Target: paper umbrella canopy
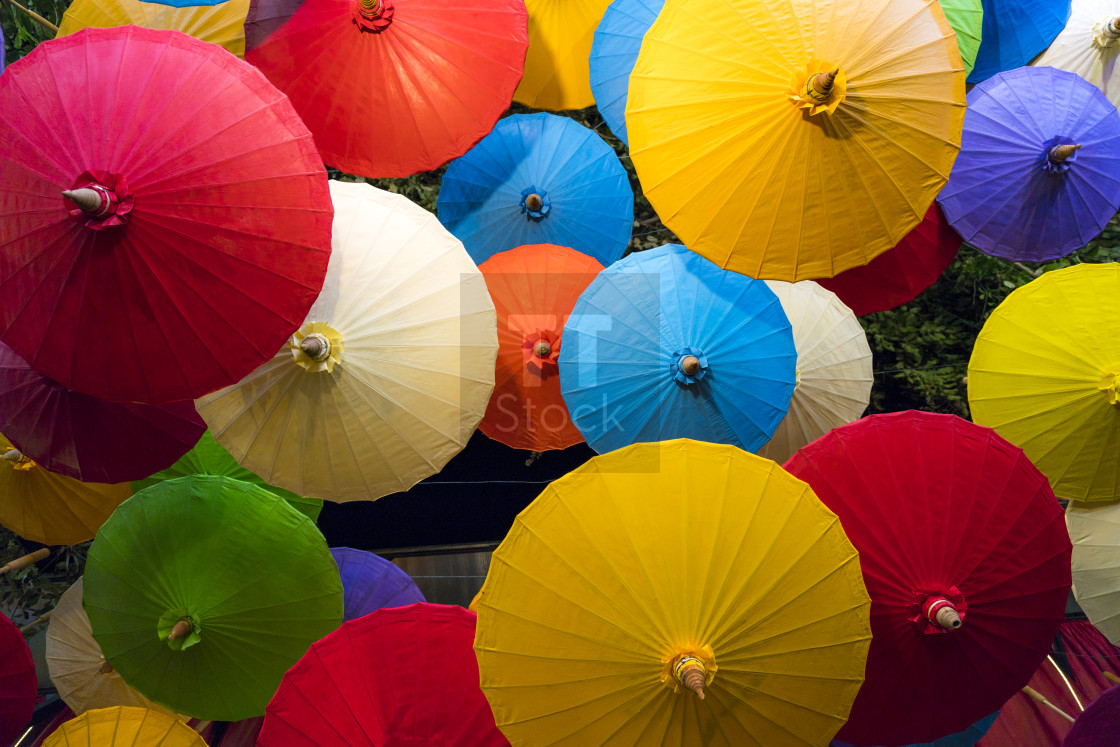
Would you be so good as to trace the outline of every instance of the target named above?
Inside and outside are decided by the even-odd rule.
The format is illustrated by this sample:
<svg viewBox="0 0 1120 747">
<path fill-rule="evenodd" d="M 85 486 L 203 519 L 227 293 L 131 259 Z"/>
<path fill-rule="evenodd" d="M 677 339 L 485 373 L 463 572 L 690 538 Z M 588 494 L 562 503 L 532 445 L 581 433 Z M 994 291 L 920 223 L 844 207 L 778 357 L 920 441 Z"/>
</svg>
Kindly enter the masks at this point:
<svg viewBox="0 0 1120 747">
<path fill-rule="evenodd" d="M 857 0 L 820 7 L 772 0 L 677 0 L 666 5 L 646 34 L 631 77 L 626 119 L 632 160 L 649 202 L 682 243 L 718 265 L 757 278 L 792 281 L 829 277 L 867 262 L 896 244 L 919 222 L 947 177 L 958 151 L 965 105 L 963 68 L 955 36 L 937 4 L 923 0 Z"/>
<path fill-rule="evenodd" d="M 466 444 L 483 415 L 492 390 L 497 346 L 495 312 L 483 277 L 457 240 L 429 213 L 406 198 L 363 184 L 332 181 L 330 187 L 336 210 L 333 251 L 324 290 L 295 335 L 272 359 L 235 385 L 198 400 L 195 404 L 219 443 L 244 466 L 268 482 L 298 494 L 335 501 L 370 500 L 407 488 L 437 471 Z"/>
<path fill-rule="evenodd" d="M 344 547 L 331 549 L 332 556 L 337 564 L 344 590 L 344 621 L 358 618 L 385 607 L 397 607 L 426 601 L 424 597 L 411 577 L 391 562 L 369 552 Z"/>
<path fill-rule="evenodd" d="M 1031 461 L 1047 476 L 1058 497 L 1085 502 L 1112 502 L 1120 496 L 1120 385 L 1120 264 L 1082 264 L 1049 272 L 1011 293 L 991 314 L 979 334 L 968 365 L 968 398 L 974 422 L 994 428 L 1004 438 L 1022 448 Z"/>
<path fill-rule="evenodd" d="M 66 704 L 74 713 L 79 715 L 88 710 L 121 706 L 130 706 L 163 711 L 162 707 L 153 703 L 128 685 L 114 668 L 107 663 L 97 642 L 93 637 L 90 621 L 83 607 L 83 579 L 79 579 L 63 593 L 52 612 L 47 630 L 45 655 L 51 681 Z"/>
<path fill-rule="evenodd" d="M 325 171 L 309 134 L 286 98 L 256 70 L 219 47 L 176 32 L 129 27 L 90 29 L 42 43 L 0 77 L 0 189 L 13 198 L 0 202 L 0 338 L 37 370 L 68 388 L 112 400 L 158 403 L 190 399 L 237 381 L 270 357 L 297 327 L 321 289 L 330 250 L 331 207 Z"/>
<path fill-rule="evenodd" d="M 133 706 L 118 706 L 89 711 L 60 725 L 43 743 L 44 747 L 206 747 L 206 742 L 199 733 L 172 716 L 160 712 Z"/>
<path fill-rule="evenodd" d="M 238 57 L 244 57 L 245 43 L 244 27 L 250 0 L 226 0 L 216 3 L 185 4 L 181 6 L 143 0 L 76 0 L 67 9 L 59 25 L 58 36 L 67 36 L 85 28 L 103 28 L 132 25 L 148 28 L 180 31 L 188 35 L 223 47 Z"/>
<path fill-rule="evenodd" d="M 1106 505 L 1069 505 L 1066 511 L 1066 522 L 1073 548 L 1072 559 L 1072 573 L 1073 593 L 1078 603 L 1094 626 L 1115 645 L 1120 645 L 1120 575 L 1116 572 L 1120 566 L 1120 502 Z"/>
<path fill-rule="evenodd" d="M 825 745 L 843 723 L 863 676 L 868 639 L 868 601 L 859 572 L 859 559 L 836 519 L 807 487 L 772 462 L 729 446 L 679 440 L 638 444 L 594 458 L 551 485 L 521 514 L 495 553 L 477 603 L 478 621 L 475 644 L 482 684 L 498 725 L 515 746 L 550 743 L 635 745 L 650 740 L 663 745 Z"/>
<path fill-rule="evenodd" d="M 35 668 L 31 653 L 20 631 L 4 614 L 0 613 L 0 743 L 7 744 L 14 740 L 31 720 L 38 697 L 37 693 Z"/>
<path fill-rule="evenodd" d="M 838 428 L 800 450 L 784 467 L 807 483 L 839 518 L 857 551 L 871 600 L 872 639 L 864 684 L 838 737 L 857 744 L 893 747 L 935 739 L 960 730 L 998 709 L 1027 682 L 1047 653 L 1064 615 L 1070 584 L 1070 545 L 1059 506 L 1045 478 L 1021 451 L 991 430 L 949 415 L 911 411 L 869 416 Z"/>
<path fill-rule="evenodd" d="M 288 671 L 270 703 L 257 744 L 263 747 L 316 747 L 327 744 L 355 747 L 396 747 L 400 745 L 453 745 L 467 747 L 504 747 L 510 743 L 495 726 L 492 712 L 479 686 L 478 666 L 471 646 L 475 631 L 475 613 L 453 606 L 422 603 L 379 610 L 350 622 L 311 646 L 307 654 Z"/>
<path fill-rule="evenodd" d="M 132 686 L 152 700 L 178 712 L 206 720 L 236 720 L 261 715 L 285 671 L 303 655 L 309 645 L 340 625 L 343 614 L 343 591 L 336 566 L 319 531 L 310 520 L 267 491 L 244 482 L 216 476 L 191 476 L 163 482 L 139 492 L 123 504 L 100 530 L 89 552 L 85 573 L 84 604 L 95 637 L 108 663 Z"/>
<path fill-rule="evenodd" d="M 1120 58 L 1120 11 L 1111 0 L 1074 0 L 1069 21 L 1047 49 L 1029 63 L 1035 66 L 1050 66 L 1076 74 L 1094 85 L 1104 93 L 1107 99 L 1115 105 L 1120 106 L 1120 78 L 1117 74 L 1117 63 Z"/>
</svg>

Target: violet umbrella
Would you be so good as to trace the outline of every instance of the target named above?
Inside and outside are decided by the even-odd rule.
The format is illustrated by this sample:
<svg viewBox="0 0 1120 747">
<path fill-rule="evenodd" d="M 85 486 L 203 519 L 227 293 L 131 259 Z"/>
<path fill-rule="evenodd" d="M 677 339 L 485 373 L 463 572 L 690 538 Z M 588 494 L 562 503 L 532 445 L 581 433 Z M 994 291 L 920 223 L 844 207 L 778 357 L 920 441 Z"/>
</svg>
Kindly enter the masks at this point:
<svg viewBox="0 0 1120 747">
<path fill-rule="evenodd" d="M 369 552 L 343 547 L 331 549 L 331 553 L 338 566 L 344 590 L 344 622 L 361 617 L 381 608 L 398 607 L 426 601 L 413 579 L 391 562 Z"/>
<path fill-rule="evenodd" d="M 999 74 L 980 84 L 968 94 L 960 153 L 938 201 L 948 220 L 964 240 L 987 254 L 1012 260 L 1045 261 L 1058 258 L 1082 247 L 1098 235 L 1120 207 L 1120 113 L 1096 87 L 1074 74 L 1048 67 L 1026 67 Z"/>
<path fill-rule="evenodd" d="M 111 402 L 72 390 L 38 372 L 7 346 L 0 342 L 0 430 L 21 453 L 48 470 L 86 482 L 117 483 L 143 479 L 172 465 L 198 442 L 207 428 L 190 400 L 158 405 L 124 402 Z"/>
<path fill-rule="evenodd" d="M 1103 747 L 1120 743 L 1120 684 L 1107 689 L 1079 715 L 1062 743 L 1062 747 Z"/>
</svg>

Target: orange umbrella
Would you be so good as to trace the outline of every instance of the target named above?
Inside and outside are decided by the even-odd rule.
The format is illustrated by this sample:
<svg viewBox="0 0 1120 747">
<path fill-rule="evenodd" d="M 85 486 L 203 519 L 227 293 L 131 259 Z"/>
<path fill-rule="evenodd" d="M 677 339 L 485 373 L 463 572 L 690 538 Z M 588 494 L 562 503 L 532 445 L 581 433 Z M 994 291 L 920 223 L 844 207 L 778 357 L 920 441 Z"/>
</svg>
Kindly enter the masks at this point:
<svg viewBox="0 0 1120 747">
<path fill-rule="evenodd" d="M 561 394 L 557 363 L 563 328 L 579 296 L 603 268 L 598 261 L 572 249 L 549 244 L 524 245 L 495 255 L 480 265 L 497 312 L 499 347 L 495 368 L 495 387 L 485 415 L 479 427 L 485 435 L 511 447 L 539 451 L 566 448 L 585 440 L 572 422 Z"/>
</svg>

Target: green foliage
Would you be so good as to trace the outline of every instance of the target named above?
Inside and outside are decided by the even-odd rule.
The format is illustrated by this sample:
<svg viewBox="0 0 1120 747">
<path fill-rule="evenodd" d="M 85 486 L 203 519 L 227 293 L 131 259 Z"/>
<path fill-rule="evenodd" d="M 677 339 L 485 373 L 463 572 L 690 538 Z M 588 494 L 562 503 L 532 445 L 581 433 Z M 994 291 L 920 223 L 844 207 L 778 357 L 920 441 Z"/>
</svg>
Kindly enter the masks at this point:
<svg viewBox="0 0 1120 747">
<path fill-rule="evenodd" d="M 5 62 L 9 64 L 26 55 L 40 42 L 54 38 L 54 33 L 29 17 L 15 7 L 7 0 L 3 0 L 0 4 L 0 24 L 3 28 L 5 39 Z M 36 13 L 58 26 L 69 3 L 64 0 L 16 0 L 20 5 Z"/>
<path fill-rule="evenodd" d="M 21 625 L 52 609 L 63 592 L 82 575 L 89 542 L 78 545 L 53 548 L 50 558 L 26 568 L 0 576 L 0 610 Z M 8 562 L 35 550 L 37 546 L 23 542 L 13 533 L 0 526 L 0 566 Z"/>
</svg>

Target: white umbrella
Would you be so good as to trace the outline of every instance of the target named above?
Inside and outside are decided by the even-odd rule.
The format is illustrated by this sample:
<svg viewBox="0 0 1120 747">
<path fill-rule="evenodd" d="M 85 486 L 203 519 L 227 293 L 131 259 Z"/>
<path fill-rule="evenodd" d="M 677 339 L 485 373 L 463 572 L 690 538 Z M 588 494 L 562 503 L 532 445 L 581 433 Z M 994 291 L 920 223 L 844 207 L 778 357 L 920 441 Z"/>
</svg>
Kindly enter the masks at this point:
<svg viewBox="0 0 1120 747">
<path fill-rule="evenodd" d="M 1075 598 L 1093 625 L 1115 645 L 1120 645 L 1120 502 L 1097 507 L 1071 502 L 1066 511 L 1066 522 L 1072 544 L 1072 587 Z"/>
<path fill-rule="evenodd" d="M 1034 66 L 1050 66 L 1077 74 L 1100 89 L 1113 104 L 1120 107 L 1120 70 L 1116 68 L 1117 59 L 1120 54 L 1120 5 L 1113 0 L 1073 0 L 1070 18 L 1065 28 L 1045 51 L 1029 63 Z"/>
<path fill-rule="evenodd" d="M 242 465 L 269 483 L 301 495 L 338 501 L 370 500 L 405 489 L 437 471 L 466 444 L 485 411 L 493 386 L 497 340 L 495 311 L 483 277 L 460 243 L 434 216 L 405 198 L 364 184 L 331 182 L 330 187 L 335 210 L 331 256 L 324 288 L 301 328 L 278 354 L 240 382 L 196 401 L 196 406 L 216 438 Z"/>
<path fill-rule="evenodd" d="M 60 598 L 51 615 L 46 640 L 46 660 L 51 681 L 66 704 L 77 716 L 88 710 L 116 706 L 135 706 L 170 713 L 167 709 L 153 703 L 128 685 L 114 669 L 107 664 L 99 645 L 92 635 L 90 622 L 83 608 L 83 579 L 78 579 Z"/>
<path fill-rule="evenodd" d="M 791 324 L 797 356 L 797 382 L 788 412 L 769 441 L 756 453 L 782 464 L 799 449 L 836 427 L 853 421 L 861 417 L 869 402 L 872 381 L 872 354 L 862 327 L 853 312 L 834 294 L 812 281 L 788 282 L 767 280 L 767 285 L 777 296 Z"/>
</svg>

